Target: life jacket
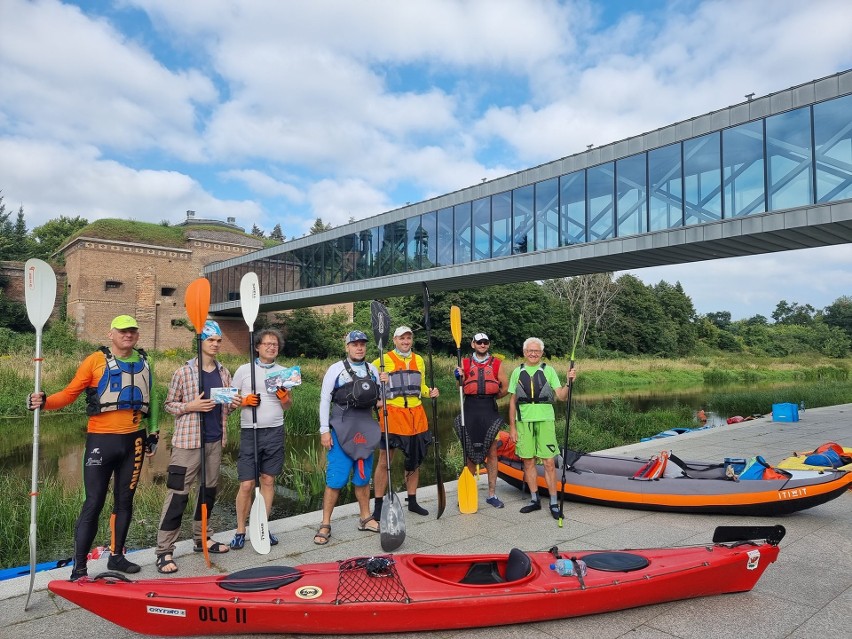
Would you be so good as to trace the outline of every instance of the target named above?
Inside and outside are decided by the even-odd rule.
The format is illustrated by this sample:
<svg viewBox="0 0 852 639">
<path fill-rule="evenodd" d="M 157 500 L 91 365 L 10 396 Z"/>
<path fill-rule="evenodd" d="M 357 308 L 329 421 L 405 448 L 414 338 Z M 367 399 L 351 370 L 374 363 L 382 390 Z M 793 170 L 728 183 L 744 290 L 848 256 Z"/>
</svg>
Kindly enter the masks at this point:
<svg viewBox="0 0 852 639">
<path fill-rule="evenodd" d="M 102 377 L 99 381 L 97 387 L 86 388 L 86 414 L 91 416 L 110 411 L 129 409 L 148 415 L 151 396 L 151 374 L 147 359 L 147 355 L 143 349 L 136 349 L 139 355 L 139 360 L 135 362 L 126 362 L 117 359 L 106 346 L 98 349 L 105 354 L 106 366 Z"/>
<path fill-rule="evenodd" d="M 388 380 L 387 399 L 393 399 L 397 397 L 420 397 L 421 393 L 422 377 L 422 373 L 418 370 L 415 356 L 413 353 L 409 359 L 410 368 L 406 366 L 406 361 L 402 360 L 393 350 L 387 353 L 394 365 L 394 370 L 388 373 Z"/>
<path fill-rule="evenodd" d="M 379 398 L 379 389 L 368 368 L 366 377 L 358 377 L 349 363 L 348 359 L 343 359 L 342 364 L 350 377 L 351 381 L 335 389 L 332 395 L 333 401 L 340 406 L 360 408 L 371 408 L 375 406 Z"/>
<path fill-rule="evenodd" d="M 463 361 L 463 391 L 464 395 L 483 396 L 491 396 L 498 395 L 501 389 L 498 377 L 501 361 L 491 356 L 485 362 L 479 363 L 473 357 L 467 358 Z"/>
<path fill-rule="evenodd" d="M 541 362 L 539 369 L 531 376 L 522 363 L 515 393 L 517 404 L 538 403 L 554 403 L 556 399 L 554 390 L 547 381 L 544 371 L 546 364 Z"/>
</svg>

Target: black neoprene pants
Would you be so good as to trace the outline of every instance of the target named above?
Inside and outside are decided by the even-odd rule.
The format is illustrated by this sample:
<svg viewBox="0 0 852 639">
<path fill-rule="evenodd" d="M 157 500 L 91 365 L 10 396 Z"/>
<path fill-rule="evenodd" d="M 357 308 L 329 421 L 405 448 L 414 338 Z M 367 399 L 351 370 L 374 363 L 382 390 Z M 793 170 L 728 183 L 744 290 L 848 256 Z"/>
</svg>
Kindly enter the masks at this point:
<svg viewBox="0 0 852 639">
<path fill-rule="evenodd" d="M 132 502 L 142 469 L 146 431 L 143 429 L 131 434 L 106 434 L 88 433 L 83 458 L 83 476 L 85 491 L 85 500 L 75 527 L 74 543 L 75 565 L 84 565 L 98 531 L 98 521 L 105 502 L 109 482 L 113 477 L 115 528 L 113 552 L 121 555 L 132 518 Z"/>
</svg>

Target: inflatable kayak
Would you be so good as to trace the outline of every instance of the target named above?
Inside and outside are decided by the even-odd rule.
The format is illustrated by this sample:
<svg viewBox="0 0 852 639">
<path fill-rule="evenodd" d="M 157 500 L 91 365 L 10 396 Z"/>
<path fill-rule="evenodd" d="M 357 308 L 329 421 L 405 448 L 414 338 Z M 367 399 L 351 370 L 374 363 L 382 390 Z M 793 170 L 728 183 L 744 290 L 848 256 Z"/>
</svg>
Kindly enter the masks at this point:
<svg viewBox="0 0 852 639">
<path fill-rule="evenodd" d="M 599 613 L 683 599 L 751 590 L 768 566 L 777 559 L 784 526 L 717 527 L 712 543 L 696 546 L 620 551 L 524 552 L 515 548 L 508 554 L 456 555 L 403 554 L 368 557 L 290 567 L 264 566 L 226 575 L 131 581 L 120 573 L 106 573 L 74 582 L 51 581 L 50 591 L 120 626 L 142 634 L 176 636 L 261 633 L 364 634 L 443 630 L 533 622 Z"/>
<path fill-rule="evenodd" d="M 768 516 L 786 515 L 819 505 L 841 496 L 852 486 L 852 472 L 832 470 L 775 470 L 767 475 L 775 478 L 739 479 L 732 463 L 682 460 L 662 452 L 651 459 L 601 454 L 571 454 L 577 458 L 567 468 L 564 493 L 567 500 L 607 506 L 657 511 Z M 498 476 L 508 483 L 522 490 L 526 488 L 522 463 L 519 459 L 504 455 L 498 458 Z M 547 489 L 542 465 L 537 465 L 539 489 L 546 494 Z M 557 490 L 563 492 L 560 456 L 557 460 Z"/>
<path fill-rule="evenodd" d="M 30 565 L 26 565 L 12 568 L 0 569 L 0 581 L 16 578 L 16 577 L 25 576 L 30 574 Z M 35 566 L 35 572 L 40 572 L 64 567 L 69 565 L 73 562 L 72 558 L 37 563 Z"/>
</svg>

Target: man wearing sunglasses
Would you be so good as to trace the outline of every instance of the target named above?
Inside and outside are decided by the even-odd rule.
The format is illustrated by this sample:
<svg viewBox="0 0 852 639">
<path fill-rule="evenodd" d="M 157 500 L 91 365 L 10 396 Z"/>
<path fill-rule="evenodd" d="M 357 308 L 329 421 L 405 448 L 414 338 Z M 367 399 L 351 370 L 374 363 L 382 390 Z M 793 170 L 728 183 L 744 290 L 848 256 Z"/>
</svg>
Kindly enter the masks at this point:
<svg viewBox="0 0 852 639">
<path fill-rule="evenodd" d="M 485 462 L 487 470 L 489 495 L 485 502 L 496 508 L 503 508 L 504 504 L 496 495 L 497 467 L 497 433 L 505 424 L 498 411 L 496 400 L 508 394 L 508 377 L 500 359 L 495 358 L 490 352 L 490 340 L 487 334 L 481 332 L 475 334 L 471 342 L 472 352 L 470 356 L 462 360 L 462 366 L 456 368 L 455 374 L 462 388 L 464 396 L 464 429 L 462 425 L 461 414 L 456 418 L 455 428 L 464 448 L 467 466 L 473 474 L 475 468 Z"/>
</svg>

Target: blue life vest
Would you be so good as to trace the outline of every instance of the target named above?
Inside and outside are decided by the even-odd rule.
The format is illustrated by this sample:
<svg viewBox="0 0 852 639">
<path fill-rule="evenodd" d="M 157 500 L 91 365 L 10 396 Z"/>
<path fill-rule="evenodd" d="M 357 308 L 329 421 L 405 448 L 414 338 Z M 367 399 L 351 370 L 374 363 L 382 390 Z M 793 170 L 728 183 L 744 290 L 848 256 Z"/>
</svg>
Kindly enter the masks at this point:
<svg viewBox="0 0 852 639">
<path fill-rule="evenodd" d="M 87 402 L 86 413 L 91 416 L 110 411 L 129 409 L 148 415 L 150 404 L 152 379 L 146 353 L 142 349 L 138 349 L 139 359 L 135 362 L 127 362 L 116 359 L 107 347 L 100 347 L 106 358 L 106 366 L 96 388 L 86 388 Z"/>
</svg>

